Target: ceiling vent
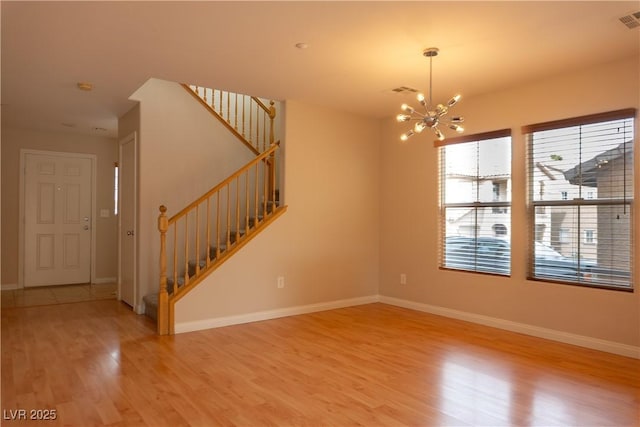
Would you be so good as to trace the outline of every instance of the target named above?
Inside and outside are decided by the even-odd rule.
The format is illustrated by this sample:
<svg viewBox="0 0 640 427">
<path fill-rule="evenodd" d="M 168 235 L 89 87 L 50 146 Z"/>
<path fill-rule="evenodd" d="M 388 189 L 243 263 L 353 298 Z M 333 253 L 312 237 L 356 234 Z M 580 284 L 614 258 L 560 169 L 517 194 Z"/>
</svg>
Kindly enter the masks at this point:
<svg viewBox="0 0 640 427">
<path fill-rule="evenodd" d="M 414 93 L 418 92 L 418 90 L 413 88 L 404 86 L 402 86 L 392 89 L 393 92 L 400 93 Z"/>
<path fill-rule="evenodd" d="M 637 11 L 621 17 L 619 19 L 624 25 L 630 29 L 636 28 L 640 27 L 640 11 Z"/>
</svg>

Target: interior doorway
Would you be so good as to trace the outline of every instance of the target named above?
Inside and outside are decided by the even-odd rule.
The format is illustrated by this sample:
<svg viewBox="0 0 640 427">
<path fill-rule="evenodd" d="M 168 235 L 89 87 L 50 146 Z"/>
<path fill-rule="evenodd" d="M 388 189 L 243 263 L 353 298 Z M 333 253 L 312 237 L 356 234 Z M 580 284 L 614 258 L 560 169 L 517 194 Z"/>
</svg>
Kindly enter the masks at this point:
<svg viewBox="0 0 640 427">
<path fill-rule="evenodd" d="M 138 306 L 136 265 L 137 267 L 137 229 L 136 225 L 137 211 L 137 147 L 136 134 L 135 132 L 120 140 L 119 146 L 118 179 L 118 228 L 119 232 L 118 243 L 118 298 L 133 308 L 139 314 L 143 309 Z"/>
</svg>

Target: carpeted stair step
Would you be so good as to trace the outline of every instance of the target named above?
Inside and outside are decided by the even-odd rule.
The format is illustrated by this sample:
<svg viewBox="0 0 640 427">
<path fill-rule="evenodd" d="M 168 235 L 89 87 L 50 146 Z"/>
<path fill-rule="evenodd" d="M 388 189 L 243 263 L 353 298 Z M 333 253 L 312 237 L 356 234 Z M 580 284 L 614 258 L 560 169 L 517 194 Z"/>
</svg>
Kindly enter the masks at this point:
<svg viewBox="0 0 640 427">
<path fill-rule="evenodd" d="M 145 314 L 157 322 L 158 298 L 158 293 L 156 292 L 144 296 L 143 298 L 145 309 Z M 264 218 L 263 214 L 256 217 L 250 217 L 248 221 L 248 228 L 253 228 L 260 224 Z M 229 237 L 229 242 L 232 248 L 237 240 L 237 235 L 241 238 L 245 235 L 245 231 L 236 232 L 231 230 Z M 279 194 L 276 192 L 276 201 L 271 200 L 267 201 L 267 210 L 269 213 L 276 209 L 279 205 Z M 219 249 L 220 254 L 224 253 L 228 248 L 226 238 L 226 234 L 222 234 Z M 213 263 L 216 259 L 216 255 L 217 249 L 215 245 L 210 245 L 209 252 L 210 262 Z M 195 276 L 196 265 L 195 261 L 188 262 L 188 273 L 189 277 Z M 167 293 L 173 294 L 173 277 L 167 279 Z M 184 285 L 185 280 L 182 274 L 177 279 L 178 290 Z M 199 260 L 200 271 L 206 267 L 206 260 Z"/>
<path fill-rule="evenodd" d="M 143 300 L 145 308 L 145 315 L 157 321 L 158 301 L 158 293 L 153 293 L 143 296 Z"/>
<path fill-rule="evenodd" d="M 155 320 L 157 320 L 158 298 L 158 293 L 156 292 L 154 293 L 148 294 L 143 297 L 145 315 L 150 317 Z M 173 292 L 173 278 L 167 278 L 167 292 L 172 295 Z M 184 285 L 184 277 L 178 277 L 177 282 L 179 289 Z"/>
</svg>

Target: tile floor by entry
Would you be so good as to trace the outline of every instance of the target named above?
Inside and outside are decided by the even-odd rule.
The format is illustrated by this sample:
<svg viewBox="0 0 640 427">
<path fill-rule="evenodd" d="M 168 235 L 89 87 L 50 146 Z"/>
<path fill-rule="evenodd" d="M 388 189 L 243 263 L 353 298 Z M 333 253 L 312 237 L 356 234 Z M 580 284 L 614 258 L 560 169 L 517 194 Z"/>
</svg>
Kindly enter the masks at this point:
<svg viewBox="0 0 640 427">
<path fill-rule="evenodd" d="M 4 308 L 34 306 L 57 304 L 106 299 L 116 299 L 117 284 L 113 283 L 107 283 L 105 284 L 88 284 L 66 285 L 28 288 L 13 290 L 3 290 L 1 293 L 1 307 Z"/>
</svg>

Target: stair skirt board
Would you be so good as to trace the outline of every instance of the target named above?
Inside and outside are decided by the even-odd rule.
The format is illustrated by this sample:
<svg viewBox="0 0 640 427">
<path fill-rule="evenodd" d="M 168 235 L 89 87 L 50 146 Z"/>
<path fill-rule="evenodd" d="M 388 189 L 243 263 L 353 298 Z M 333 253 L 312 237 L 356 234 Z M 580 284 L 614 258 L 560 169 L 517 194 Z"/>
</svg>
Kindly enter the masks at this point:
<svg viewBox="0 0 640 427">
<path fill-rule="evenodd" d="M 379 295 L 369 296 L 319 303 L 265 311 L 244 314 L 186 322 L 176 322 L 174 330 L 175 334 L 228 326 L 247 323 L 316 312 L 374 303 L 379 301 Z"/>
</svg>

